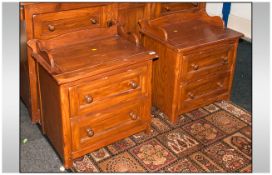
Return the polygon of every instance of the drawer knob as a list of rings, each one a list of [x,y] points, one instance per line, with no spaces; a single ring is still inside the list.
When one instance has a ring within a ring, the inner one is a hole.
[[[217,84],[221,89],[223,86],[224,85],[220,82],[218,82]]]
[[[166,11],[170,11],[170,9],[168,6],[166,7],[165,8]]]
[[[107,26],[108,28],[112,26],[113,26],[113,21],[112,20],[108,20],[107,22]]]
[[[195,64],[190,65],[192,66],[193,70],[198,70],[199,69],[199,65]]]
[[[195,97],[192,93],[188,93],[188,95],[190,99],[194,99]]]
[[[89,128],[87,129],[86,130],[87,134],[90,138],[91,137],[94,135],[94,131],[90,128]]]
[[[55,31],[55,26],[49,24],[48,26],[48,30],[52,32]]]
[[[92,24],[96,24],[97,22],[97,20],[93,18],[90,19],[90,20]]]
[[[138,85],[135,81],[131,81],[130,84],[131,88],[135,89],[139,86]]]
[[[85,95],[85,99],[86,103],[92,103],[93,102],[93,98],[91,96],[87,95],[86,97]]]
[[[137,120],[138,118],[137,114],[133,112],[130,112],[129,114],[132,120]]]
[[[198,3],[196,2],[192,2],[192,5],[196,7],[198,6]]]
[[[227,57],[223,57],[223,62],[224,64],[228,64],[228,58]]]

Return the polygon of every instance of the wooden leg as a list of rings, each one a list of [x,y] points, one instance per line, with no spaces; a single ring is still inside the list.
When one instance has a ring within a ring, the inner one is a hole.
[[[72,166],[72,160],[70,159],[65,159],[64,162],[64,168],[66,169],[70,169]]]
[[[64,155],[63,165],[65,169],[69,169],[72,168],[73,164],[73,161],[71,156]]]
[[[177,120],[178,116],[177,118],[175,114],[172,115],[168,117],[170,117],[170,121],[174,124],[177,124]]]
[[[41,130],[43,135],[46,135],[46,133],[45,129],[41,124]]]
[[[173,118],[171,118],[170,122],[171,120],[171,124],[172,122],[174,125],[177,124],[177,117]]]
[[[151,132],[151,128],[150,124],[149,124],[144,132],[146,133],[144,134],[150,134]]]
[[[231,95],[230,95],[224,100],[228,101],[231,101]]]

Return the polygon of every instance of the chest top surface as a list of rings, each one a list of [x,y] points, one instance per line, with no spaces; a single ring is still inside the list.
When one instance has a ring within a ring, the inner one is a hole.
[[[151,53],[138,44],[138,38],[132,34],[123,34],[117,35],[117,28],[113,27],[110,29],[103,28],[73,32],[62,36],[47,40],[42,40],[34,39],[29,41],[28,44],[33,50],[32,56],[55,78],[58,83],[63,83],[79,79],[100,73],[118,68],[125,67],[132,64],[137,63],[157,57],[155,53]]]
[[[140,23],[141,27],[141,32],[153,38],[161,41],[173,48],[180,50],[191,49],[198,46],[212,43],[220,41],[226,39],[237,38],[243,35],[240,33],[224,27],[224,24],[220,17],[211,17],[206,14],[206,12],[197,12],[191,13],[192,12],[184,13],[179,13],[167,15],[154,20],[145,20]]]
[[[77,43],[79,44],[65,46],[60,48],[56,48],[48,51],[54,59],[55,65],[58,66],[62,73],[77,70],[86,67],[92,68],[93,67],[101,66],[110,62],[124,61],[129,60],[132,56],[143,53],[143,48],[137,47],[132,43],[124,39],[119,36],[110,36],[112,37],[107,37],[100,40],[93,40],[89,42]]]

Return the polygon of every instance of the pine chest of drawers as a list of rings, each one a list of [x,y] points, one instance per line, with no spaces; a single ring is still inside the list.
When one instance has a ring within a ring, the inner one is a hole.
[[[38,87],[35,61],[31,57],[32,50],[26,47],[26,41],[33,39],[50,39],[70,32],[74,32],[79,30],[90,29],[111,25],[117,21],[121,24],[126,32],[135,33],[139,38],[140,44],[142,40],[139,33],[138,20],[151,19],[165,15],[178,12],[190,10],[191,11],[205,10],[205,3],[163,3],[151,2],[147,3],[143,2],[139,3],[131,2],[124,3],[108,2],[79,2],[81,3],[64,2],[30,3],[22,2],[20,5],[20,31],[21,35],[20,46],[20,97],[28,109],[30,115],[33,123],[37,123],[43,125],[40,114],[41,110],[42,110],[39,103],[39,91]]]
[[[144,20],[139,23],[141,27],[140,31],[142,34],[144,47],[155,51],[159,54],[159,58],[153,63],[152,98],[152,103],[168,116],[172,122],[176,122],[178,116],[181,114],[211,103],[217,100],[228,99],[230,95],[235,64],[238,41],[242,34],[225,28],[222,20],[218,17],[211,17],[207,15],[205,11],[191,11],[180,13],[175,13],[163,16],[153,20]]]
[[[43,131],[47,136],[54,147],[64,161],[64,165],[67,169],[72,166],[72,160],[97,149],[141,131],[148,132],[151,118],[150,114],[151,102],[151,89],[152,59],[158,56],[153,52],[149,52],[139,45],[136,35],[131,34],[129,35],[122,33],[122,28],[119,28],[121,34],[117,36],[117,26],[113,26],[104,28],[88,29],[69,33],[47,40],[40,40],[34,39],[29,41],[28,44],[33,51],[32,55],[35,59],[37,63],[38,84],[40,94],[41,116]]]

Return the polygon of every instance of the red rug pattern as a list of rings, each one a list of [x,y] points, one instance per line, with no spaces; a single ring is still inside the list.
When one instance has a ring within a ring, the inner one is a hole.
[[[252,118],[250,113],[234,104],[226,101],[220,101],[187,113],[181,115],[176,125],[174,125],[168,121],[167,116],[158,110],[153,110],[152,125],[152,132],[148,135],[143,132],[136,134],[107,146],[86,155],[74,161],[72,171],[75,172],[185,172],[189,173],[206,172],[252,172],[252,144],[251,140],[252,132]]]

